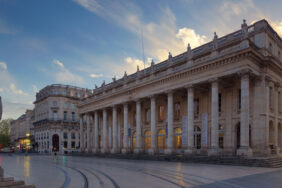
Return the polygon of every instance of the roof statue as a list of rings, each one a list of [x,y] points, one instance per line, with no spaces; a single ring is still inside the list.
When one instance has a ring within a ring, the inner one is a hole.
[[[218,36],[216,32],[214,32],[213,46],[214,49],[217,49],[218,48],[218,44],[217,41],[218,43],[217,39],[218,41]]]
[[[245,40],[248,36],[248,26],[245,19],[243,19],[243,24],[242,22],[241,26],[243,37]]]

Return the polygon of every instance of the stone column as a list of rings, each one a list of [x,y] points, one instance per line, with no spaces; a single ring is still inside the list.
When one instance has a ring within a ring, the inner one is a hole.
[[[187,90],[188,94],[187,101],[188,102],[187,107],[188,107],[187,110],[188,114],[187,115],[188,122],[187,127],[187,149],[185,150],[185,154],[193,154],[195,152],[194,145],[194,90],[193,86],[189,86]]]
[[[63,146],[64,142],[64,139],[63,134],[64,130],[62,130],[64,129],[60,130],[59,137],[59,153],[62,154],[64,153],[64,144]],[[43,145],[43,142],[42,143]]]
[[[253,156],[252,155],[252,151],[250,147],[249,146],[249,123],[250,125],[249,118],[249,114],[250,116],[249,109],[249,74],[247,73],[243,73],[241,77],[241,105],[240,124],[240,129],[241,133],[240,138],[240,147],[238,151],[237,149],[237,155]]]
[[[212,100],[211,107],[211,145],[209,150],[208,151],[208,155],[217,155],[218,153],[218,140],[219,118],[218,107],[219,103],[218,98],[218,83],[217,78],[216,80],[212,80],[212,93],[211,102]]]
[[[68,133],[68,137],[67,142],[68,140],[68,145],[67,150],[68,148],[68,152],[69,154],[72,150],[71,145],[72,141],[71,143],[72,139],[71,136],[71,132],[69,129]]]
[[[75,131],[75,149],[77,149],[79,145],[79,141],[80,143],[79,138],[79,132]]]
[[[136,102],[136,150],[135,148],[134,153],[135,153],[139,154],[138,153],[142,152],[142,130],[141,113],[141,102],[142,101],[138,100]]]
[[[112,129],[113,133],[113,147],[111,151],[111,153],[117,153],[117,143],[118,145],[117,141],[118,143],[117,136],[117,110],[116,106],[113,106],[112,112],[113,114],[113,125],[112,123],[113,131]]]
[[[102,147],[102,153],[106,153],[107,149],[107,110],[105,109],[103,109],[103,132]]]
[[[157,142],[156,138],[157,134],[156,129],[156,100],[155,96],[151,96],[151,117],[150,121],[151,127],[151,150],[150,148],[149,152],[152,156],[156,151],[157,147]]]
[[[168,93],[168,108],[167,112],[168,112],[167,116],[168,126],[167,131],[168,129],[167,146],[167,147],[165,151],[166,154],[170,154],[173,153],[173,92],[171,91],[169,92]]]
[[[87,133],[87,152],[90,153],[91,151],[91,144],[90,129],[90,114],[86,114],[86,119]]]
[[[274,117],[275,115],[274,120],[274,147],[276,154],[279,154],[280,150],[278,143],[278,114],[279,116],[278,112],[279,108],[278,100],[279,84],[277,83],[275,84],[274,95],[274,108],[275,112]]]
[[[98,152],[99,148],[99,136],[98,121],[98,113],[96,110],[94,116],[94,120],[95,118],[94,123],[94,151],[95,153]]]
[[[84,152],[84,135],[83,126],[84,128],[83,123],[83,117],[84,116],[80,115],[80,152]]]
[[[124,142],[123,146],[122,153],[127,153],[129,151],[128,146],[128,104],[126,104],[128,103],[124,104],[124,137],[123,142]]]

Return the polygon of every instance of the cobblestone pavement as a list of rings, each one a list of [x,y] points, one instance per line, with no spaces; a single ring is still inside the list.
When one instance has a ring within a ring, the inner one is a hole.
[[[162,188],[187,187],[276,187],[281,187],[282,181],[282,169],[259,168],[253,167],[214,165],[153,161],[141,161],[87,157],[58,156],[58,158],[44,155],[15,155],[10,156],[6,154],[0,154],[0,162],[5,171],[5,176],[12,176],[18,179],[25,180],[27,184],[35,184],[37,188],[69,187],[72,188],[102,187],[125,188],[158,187]]]

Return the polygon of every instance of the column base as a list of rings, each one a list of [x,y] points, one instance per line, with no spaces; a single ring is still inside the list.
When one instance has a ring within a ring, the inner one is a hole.
[[[144,150],[140,148],[136,148],[135,150],[134,148],[134,154],[140,154],[144,152]]]
[[[237,156],[241,156],[252,157],[253,155],[252,149],[249,147],[241,147],[236,151],[237,155]]]
[[[168,148],[166,149],[165,149],[164,153],[168,155],[173,154],[174,150],[172,148]]]
[[[101,153],[104,154],[108,153],[108,149],[103,148],[102,150],[101,148]]]
[[[280,147],[279,146],[275,146],[274,151],[275,155],[279,155],[280,153]]]
[[[111,150],[111,154],[121,153],[119,152],[121,151],[117,148],[112,148]]]
[[[153,148],[152,148],[148,150],[149,155],[153,155],[157,153],[157,149]]]
[[[92,153],[92,149],[90,148],[88,148],[86,152],[88,153]]]
[[[218,156],[219,154],[219,149],[217,148],[209,148],[208,151],[208,156]]]
[[[123,148],[122,150],[122,154],[126,154],[130,153],[130,149],[126,148]]]
[[[99,151],[99,148],[94,148],[93,147],[92,152],[96,154],[99,153],[100,149]]]
[[[189,148],[185,150],[184,153],[186,155],[195,155],[196,153],[196,149],[194,148]]]

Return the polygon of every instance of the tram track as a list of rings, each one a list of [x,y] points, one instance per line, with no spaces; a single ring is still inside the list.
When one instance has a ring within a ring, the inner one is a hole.
[[[72,167],[66,167],[72,169],[80,174],[82,175],[80,176],[82,176],[84,180],[84,184],[83,188],[88,188],[89,186],[88,179],[86,175],[82,172],[76,168]]]

